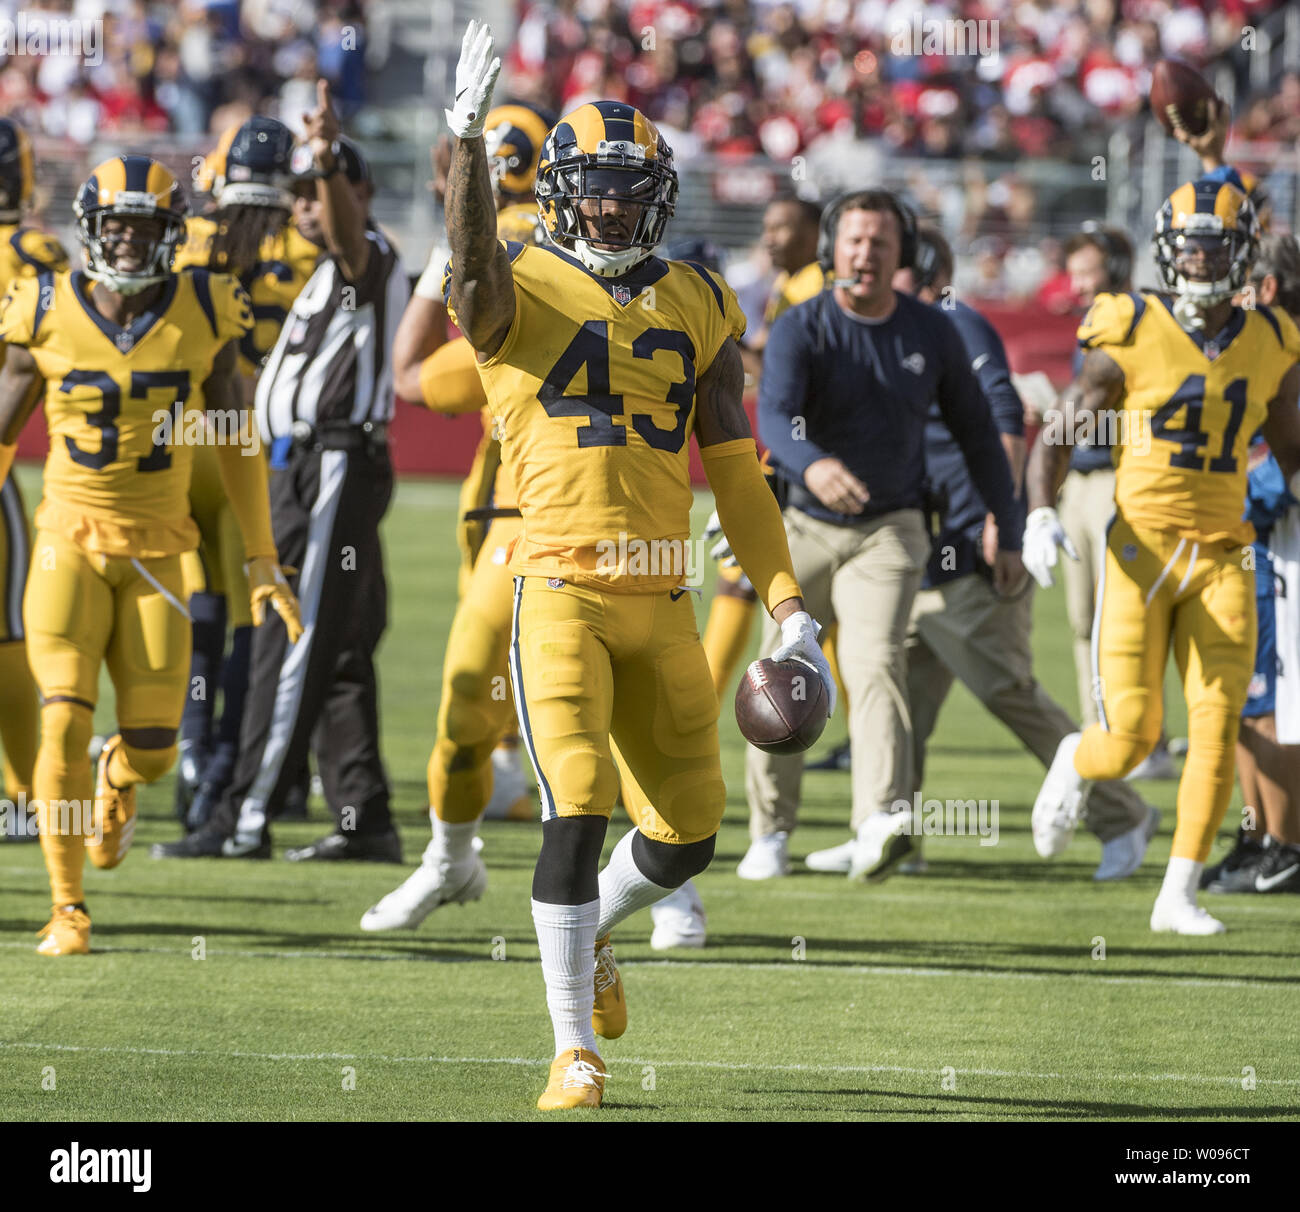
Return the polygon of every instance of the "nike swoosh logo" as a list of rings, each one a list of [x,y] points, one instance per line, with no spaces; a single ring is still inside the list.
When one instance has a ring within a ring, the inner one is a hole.
[[[1267,892],[1286,880],[1300,870],[1300,863],[1296,863],[1281,872],[1269,877],[1265,877],[1261,875],[1256,875],[1256,890],[1260,892]]]

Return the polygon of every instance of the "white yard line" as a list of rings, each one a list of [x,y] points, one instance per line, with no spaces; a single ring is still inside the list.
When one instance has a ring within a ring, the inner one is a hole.
[[[784,959],[768,961],[737,962],[698,960],[623,960],[618,964],[623,971],[667,970],[672,971],[700,970],[720,972],[746,971],[892,977],[942,978],[963,977],[994,980],[1087,982],[1108,985],[1147,985],[1206,989],[1269,988],[1287,989],[1286,983],[1246,977],[1234,977],[1221,979],[1151,975],[1102,975],[1091,972],[1067,973],[973,967],[935,967],[822,963]],[[207,947],[206,957],[299,960],[345,960],[438,963],[498,963],[489,956],[459,955],[434,958],[427,954],[407,952],[313,950],[231,950]],[[189,958],[193,943],[188,935],[174,947],[93,947],[94,954],[154,954]],[[0,942],[0,949],[35,950],[25,942]],[[448,945],[444,940],[429,941],[429,948]]]
[[[549,1063],[549,1058],[416,1056],[325,1052],[309,1053],[267,1053],[238,1050],[172,1049],[113,1046],[86,1047],[74,1045],[0,1041],[0,1049],[22,1049],[37,1052],[127,1055],[281,1061],[369,1061],[405,1064],[543,1066]],[[607,1065],[662,1068],[708,1069],[732,1072],[878,1074],[887,1073],[936,1077],[941,1068],[877,1065],[770,1064],[711,1060],[658,1060],[647,1058],[615,1058],[606,1060]],[[1158,1074],[1089,1074],[1073,1075],[1051,1072],[956,1068],[952,1071],[957,1075],[1027,1080],[1084,1080],[1104,1082],[1180,1082],[1215,1085],[1240,1085],[1240,1075]],[[1300,1079],[1255,1077],[1256,1084],[1290,1087],[1300,1086]]]

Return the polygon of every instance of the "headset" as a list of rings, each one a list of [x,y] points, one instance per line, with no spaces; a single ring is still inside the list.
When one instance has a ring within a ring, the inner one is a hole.
[[[1088,220],[1082,224],[1080,231],[1088,236],[1099,246],[1104,258],[1104,268],[1110,288],[1117,291],[1122,289],[1131,278],[1133,256],[1132,251],[1119,241],[1115,239],[1105,226],[1095,220]]]
[[[847,204],[867,192],[883,195],[886,204],[895,214],[900,224],[901,242],[899,268],[910,268],[914,265],[917,252],[917,222],[914,212],[891,191],[881,189],[871,191],[857,190],[841,195],[830,204],[823,214],[820,224],[817,252],[817,259],[823,270],[829,273],[833,271],[834,246],[839,220]]]
[[[932,285],[937,276],[939,267],[938,247],[927,236],[918,234],[916,249],[912,265],[915,291],[919,291]]]

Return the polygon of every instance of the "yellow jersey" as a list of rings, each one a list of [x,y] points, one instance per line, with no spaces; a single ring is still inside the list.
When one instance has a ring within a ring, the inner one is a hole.
[[[826,274],[819,262],[814,261],[792,274],[784,272],[778,275],[772,286],[763,318],[764,326],[769,329],[774,321],[789,308],[813,298],[824,289]]]
[[[7,289],[10,283],[19,278],[32,277],[41,272],[56,272],[68,269],[68,256],[60,242],[52,236],[35,228],[27,228],[14,225],[0,225],[0,290]],[[3,357],[3,345],[0,343],[0,357]]]
[[[251,299],[254,328],[240,340],[240,373],[255,378],[276,340],[290,308],[312,274],[323,250],[308,241],[290,221],[277,233],[262,242],[257,263],[238,279]],[[177,271],[191,267],[209,268],[212,243],[219,227],[212,218],[196,216],[186,222],[187,240],[177,252],[173,267]]]
[[[565,579],[615,592],[657,592],[680,585],[692,503],[688,444],[694,421],[696,384],[727,339],[742,337],[746,323],[733,291],[719,275],[687,263],[650,258],[619,278],[599,278],[563,249],[508,243],[516,305],[514,320],[500,349],[478,368],[524,522],[509,558],[514,573]],[[674,565],[671,555],[656,567],[657,553],[683,552]]]
[[[59,531],[91,552],[148,559],[193,550],[199,537],[188,502],[193,447],[203,441],[204,384],[220,349],[250,331],[253,322],[249,298],[233,277],[196,269],[169,277],[157,306],[124,328],[101,316],[90,298],[92,282],[80,271],[17,279],[0,305],[0,339],[28,348],[45,382],[44,405],[50,445],[44,472],[44,497],[35,517],[38,526]]]
[[[1224,330],[1212,338],[1187,332],[1175,319],[1170,302],[1157,293],[1098,295],[1077,332],[1081,347],[1104,351],[1125,374],[1115,453],[1117,512],[1135,527],[1170,531],[1195,542],[1251,542],[1254,529],[1243,517],[1247,483],[1247,449],[1287,371],[1300,357],[1300,331],[1284,310],[1262,306],[1249,310],[1234,308]]]

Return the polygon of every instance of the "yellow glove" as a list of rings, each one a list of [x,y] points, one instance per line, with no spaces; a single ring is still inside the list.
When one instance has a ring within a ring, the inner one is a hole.
[[[298,600],[289,586],[282,569],[276,560],[268,557],[255,557],[248,561],[247,568],[251,597],[251,612],[253,625],[260,626],[265,618],[265,608],[268,601],[285,624],[290,642],[295,644],[303,632]]]

